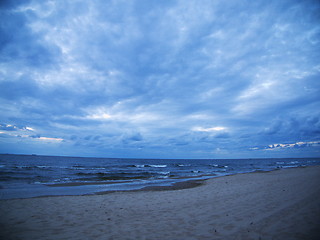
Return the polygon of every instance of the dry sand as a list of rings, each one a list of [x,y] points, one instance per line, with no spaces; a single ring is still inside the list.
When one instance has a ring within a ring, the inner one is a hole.
[[[207,180],[203,185],[193,188],[169,191],[116,192],[103,195],[85,196],[68,196],[10,200],[0,200],[1,228],[0,239],[69,239],[150,239],[154,240],[173,239],[247,239],[290,239],[320,239],[320,167],[307,167],[274,171],[266,173],[257,173],[241,174]]]

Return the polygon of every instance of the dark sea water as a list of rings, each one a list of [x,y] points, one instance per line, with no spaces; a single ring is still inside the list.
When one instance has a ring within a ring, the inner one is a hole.
[[[260,171],[268,171],[283,168],[305,166],[320,165],[320,158],[297,158],[275,159],[172,159],[130,159],[98,158],[65,157],[49,156],[25,155],[17,155],[5,154],[0,156],[0,199],[23,198],[52,195],[73,195],[92,194],[104,191],[118,191],[139,189],[150,186],[167,186],[175,183],[192,179],[204,179],[226,175],[249,172]]]

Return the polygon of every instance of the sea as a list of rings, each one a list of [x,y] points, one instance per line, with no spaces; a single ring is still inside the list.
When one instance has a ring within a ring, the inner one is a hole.
[[[287,168],[320,165],[320,158],[280,158],[258,159],[141,159],[107,158],[74,157],[52,156],[26,155],[0,154],[0,199],[28,198],[45,196],[66,195],[87,195],[105,192],[139,190],[147,187],[160,186],[170,186],[176,183],[191,180],[199,180],[235,174],[262,171],[270,171],[283,168]]]

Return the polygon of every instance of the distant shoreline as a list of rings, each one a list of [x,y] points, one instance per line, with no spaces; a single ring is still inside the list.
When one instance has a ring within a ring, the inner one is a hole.
[[[290,159],[317,159],[320,157],[294,157],[296,156],[290,157],[259,157],[255,158],[251,157],[245,158],[155,158],[151,157],[151,158],[146,157],[142,158],[124,157],[101,157],[89,156],[59,155],[54,155],[34,154],[24,154],[4,153],[0,153],[0,157],[2,155],[7,155],[26,156],[47,157],[56,157],[77,158],[83,158],[104,159],[110,159],[137,160],[246,160],[259,159],[264,160],[273,159],[277,160],[278,159],[285,159],[283,160]]]

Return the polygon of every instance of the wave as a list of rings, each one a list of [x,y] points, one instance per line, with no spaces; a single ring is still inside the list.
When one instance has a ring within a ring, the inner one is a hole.
[[[105,170],[106,168],[107,167],[97,166],[90,166],[78,165],[74,165],[71,167],[66,167],[70,169],[81,170]]]
[[[33,165],[29,166],[25,165],[16,165],[11,168],[15,169],[30,170],[41,169],[50,170],[54,168],[61,168],[59,167],[50,166],[40,165]]]
[[[147,165],[147,166],[155,168],[164,168],[168,166],[166,165]]]
[[[129,167],[142,168],[164,168],[168,166],[166,165],[152,165],[142,164],[138,164],[136,165],[129,165]],[[121,166],[122,168],[125,167],[124,168],[127,166]]]
[[[0,182],[10,182],[15,181],[22,182],[33,183],[35,179],[36,180],[41,179],[43,178],[40,176],[15,176],[5,175],[1,175],[0,178]]]
[[[293,161],[289,162],[289,164],[298,164],[300,162],[296,161]]]
[[[300,166],[300,165],[285,165],[286,166],[282,166],[282,168],[292,168]],[[301,165],[301,166],[305,166],[303,165]]]
[[[192,165],[190,164],[175,164],[175,166],[180,167],[189,167]]]
[[[212,164],[209,166],[216,168],[229,168],[227,167],[229,166],[225,165]]]
[[[164,168],[168,167],[168,165],[162,164],[163,165],[157,164],[159,165],[153,164],[136,164],[132,165],[118,165],[100,166],[85,166],[81,165],[65,166],[56,166],[36,165],[17,165],[10,167],[14,169],[29,170],[52,170],[56,169],[77,170],[100,170],[117,169],[138,168]],[[6,167],[3,164],[3,168]]]
[[[131,167],[139,168],[143,168],[147,165],[131,165]]]
[[[285,162],[281,161],[283,162],[276,162],[277,165],[280,165],[280,167],[285,167],[283,168],[290,167],[296,167],[302,164],[300,163],[302,162],[296,161]]]
[[[75,174],[78,176],[82,176],[85,178],[78,178],[75,180],[85,180],[89,181],[96,180],[94,181],[101,180],[119,180],[138,179],[148,179],[154,177],[160,173],[155,174],[145,171],[147,172],[95,172],[97,173],[91,172],[79,172]]]

